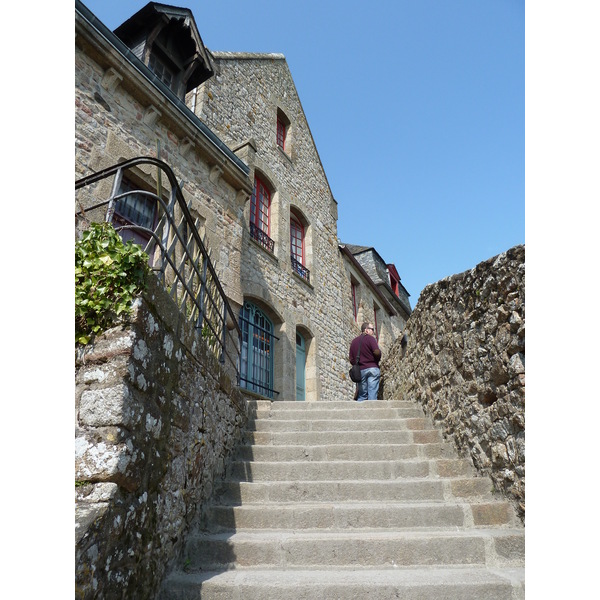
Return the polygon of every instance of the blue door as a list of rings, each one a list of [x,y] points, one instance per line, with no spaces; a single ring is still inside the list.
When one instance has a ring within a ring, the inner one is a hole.
[[[305,374],[306,358],[305,339],[298,333],[296,333],[296,401],[305,401]]]

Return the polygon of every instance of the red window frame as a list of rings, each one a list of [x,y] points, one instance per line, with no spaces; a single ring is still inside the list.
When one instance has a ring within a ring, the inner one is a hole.
[[[277,118],[277,143],[279,147],[283,150],[285,150],[286,130],[286,125],[279,115]]]
[[[290,219],[290,230],[291,256],[304,266],[305,266],[305,255],[304,232],[304,226],[295,215],[291,214]]]
[[[270,236],[270,214],[271,194],[268,188],[262,180],[257,176],[255,176],[255,182],[251,200],[250,217],[250,222],[254,224],[258,229]]]
[[[352,301],[353,309],[353,314],[355,322],[357,322],[357,310],[356,295],[356,291],[357,285],[353,282],[351,282]]]
[[[394,265],[392,264],[387,264],[390,280],[390,285],[395,295],[399,297],[400,289],[400,278]]]

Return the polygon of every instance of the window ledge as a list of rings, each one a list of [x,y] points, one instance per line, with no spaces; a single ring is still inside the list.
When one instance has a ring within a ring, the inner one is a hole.
[[[251,237],[249,237],[250,242],[256,246],[258,248],[267,256],[277,264],[279,263],[279,260],[276,255],[266,248],[258,241]]]
[[[285,150],[280,147],[282,146],[277,145],[278,150],[282,156],[286,158],[290,165],[293,165],[293,161],[291,157]]]
[[[301,282],[305,285],[312,290],[314,290],[314,286],[309,282],[302,277],[293,270],[292,269],[292,274],[297,280]]]

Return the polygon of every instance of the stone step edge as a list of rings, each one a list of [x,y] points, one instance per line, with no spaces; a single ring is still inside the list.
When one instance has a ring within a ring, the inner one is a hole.
[[[341,530],[307,531],[272,530],[228,532],[196,532],[187,538],[188,552],[184,553],[192,571],[227,567],[233,569],[258,568],[262,565],[277,568],[307,568],[344,567],[344,562],[334,562],[349,556],[348,564],[360,568],[377,568],[378,562],[356,560],[357,554],[351,545],[359,543],[362,552],[373,553],[379,557],[381,567],[393,564],[398,567],[435,566],[439,567],[484,564],[491,567],[502,566],[523,566],[525,557],[525,534],[523,528],[455,530],[449,527],[432,530],[355,530],[351,532]],[[444,553],[454,549],[458,552],[449,561],[442,558]],[[440,560],[427,562],[427,555],[431,549]],[[318,556],[324,544],[326,549],[324,554],[310,560],[310,555],[315,551]],[[239,564],[235,558],[244,554],[244,564]],[[222,554],[224,548],[228,548],[232,558]],[[205,549],[201,556],[197,556],[196,551],[200,547]]]
[[[270,511],[275,512],[281,517],[284,513],[305,517],[311,512],[318,514],[324,512],[331,517],[336,518],[360,509],[364,513],[369,511],[382,510],[386,513],[404,513],[408,510],[431,511],[435,514],[439,509],[462,511],[462,522],[455,526],[466,529],[490,527],[504,528],[517,526],[518,519],[511,503],[507,500],[465,500],[455,499],[451,501],[425,502],[354,502],[305,502],[283,503],[247,503],[239,505],[209,505],[208,510],[216,515],[214,519],[206,523],[209,530],[232,530],[230,526],[221,525],[217,515],[220,513],[225,515],[232,513],[248,519],[258,512],[263,515]],[[238,525],[234,530],[239,531],[256,529],[253,527],[245,527]],[[301,530],[310,530],[319,531],[320,527],[303,526]],[[383,526],[368,528],[383,530],[391,527]],[[402,529],[412,530],[418,529],[410,525]],[[362,527],[351,527],[352,531],[365,528]],[[419,528],[427,530],[431,528],[427,525]],[[265,527],[256,527],[257,530]],[[272,529],[281,529],[279,526]]]
[[[366,467],[370,467],[385,465],[395,466],[405,464],[421,464],[425,463],[429,465],[429,476],[438,476],[442,477],[445,475],[439,475],[437,467],[448,468],[456,467],[468,469],[471,476],[476,477],[473,465],[469,459],[465,458],[451,458],[411,457],[404,459],[370,460],[358,461],[352,459],[346,460],[299,461],[278,461],[266,460],[256,461],[248,459],[240,459],[236,458],[230,462],[229,468],[233,470],[253,465],[259,465],[263,468],[271,466],[275,468],[281,469],[285,467],[296,468],[299,464],[304,465],[319,465],[344,466],[351,465],[359,467],[362,471]],[[311,481],[311,479],[305,480],[301,479],[297,481]],[[461,473],[460,476],[464,477],[466,473]]]
[[[214,502],[215,505],[229,505],[230,494],[237,492],[240,487],[249,488],[253,486],[262,489],[282,488],[287,489],[293,486],[303,487],[310,492],[310,487],[321,488],[330,486],[334,489],[350,487],[364,488],[366,486],[373,486],[389,488],[409,488],[413,485],[419,486],[424,483],[428,484],[434,482],[441,484],[442,499],[430,498],[429,502],[443,502],[459,500],[467,500],[472,501],[476,498],[486,501],[499,500],[506,500],[500,493],[495,490],[490,479],[482,477],[473,478],[467,477],[446,477],[442,478],[424,477],[409,477],[391,480],[367,480],[363,479],[341,480],[306,480],[248,481],[233,479],[225,479],[220,482],[218,489],[224,502]],[[298,501],[296,497],[286,502],[279,500],[271,502],[282,504],[292,504]],[[399,504],[416,500],[398,500]],[[260,501],[266,504],[271,503],[267,498]],[[386,503],[386,499],[380,501]]]
[[[423,405],[414,400],[393,399],[395,400],[374,400],[363,402],[352,400],[316,401],[311,402],[301,401],[279,400],[246,400],[246,405],[250,408],[257,408],[281,410],[288,408],[296,409],[317,410],[321,408],[343,408],[352,407],[361,408],[376,407],[380,408],[391,407],[397,407],[398,405],[415,406],[419,407]]]
[[[454,450],[454,446],[451,442],[440,441],[438,442],[429,442],[385,443],[381,444],[371,443],[358,443],[354,444],[350,443],[320,444],[271,444],[258,442],[256,443],[245,443],[237,446],[238,451],[246,450],[254,448],[271,448],[281,450],[301,450],[320,451],[331,448],[337,450],[344,448],[370,448],[375,449],[392,448],[396,449],[413,447],[414,446],[418,449],[422,449],[425,447],[432,447],[443,446]]]
[[[269,587],[276,586],[282,590],[291,588],[304,587],[318,588],[334,586],[338,587],[367,586],[366,590],[370,590],[374,587],[388,587],[421,588],[428,585],[437,586],[453,585],[468,588],[472,586],[490,583],[501,583],[523,592],[526,571],[521,567],[503,567],[491,568],[484,565],[449,567],[404,567],[382,569],[375,567],[358,569],[353,565],[345,568],[327,567],[322,569],[262,568],[255,569],[249,568],[224,571],[208,571],[189,573],[178,571],[173,572],[165,583],[192,587],[213,582],[219,585]],[[523,598],[525,596],[519,595],[513,598]],[[161,595],[161,599],[170,597]]]
[[[310,530],[266,529],[250,529],[236,530],[232,532],[220,531],[216,532],[204,531],[194,531],[188,534],[187,540],[194,540],[237,541],[313,541],[337,539],[342,540],[355,540],[386,541],[390,539],[415,540],[427,539],[480,538],[491,539],[515,536],[525,536],[525,528],[515,526],[503,528],[483,528],[457,529],[452,526],[446,527],[405,529],[401,530],[393,529],[356,528],[350,531],[346,529]]]

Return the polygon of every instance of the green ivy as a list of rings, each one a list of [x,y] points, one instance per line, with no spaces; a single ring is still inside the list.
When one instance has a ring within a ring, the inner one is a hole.
[[[131,312],[132,302],[145,288],[147,275],[149,271],[148,258],[139,245],[134,244],[131,240],[125,244],[110,223],[93,223],[75,246],[75,315],[76,343],[87,344],[93,336],[113,326],[118,320]]]

